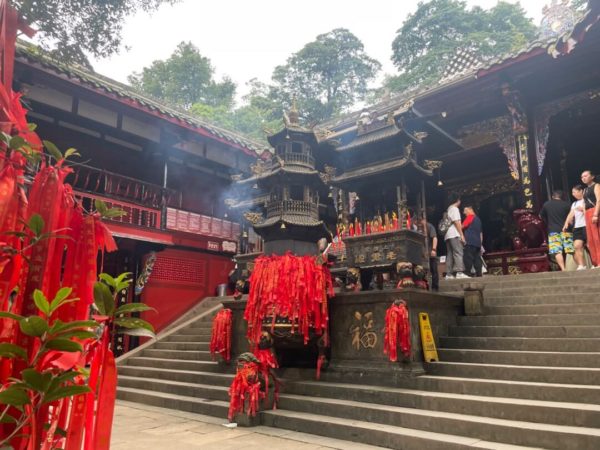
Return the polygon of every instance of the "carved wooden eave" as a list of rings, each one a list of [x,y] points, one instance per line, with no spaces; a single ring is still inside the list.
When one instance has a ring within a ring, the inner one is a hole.
[[[394,171],[410,171],[425,176],[433,176],[433,170],[427,169],[422,167],[409,155],[394,160],[357,168],[347,171],[340,175],[333,178],[331,182],[333,186],[340,186],[357,180],[371,177]]]

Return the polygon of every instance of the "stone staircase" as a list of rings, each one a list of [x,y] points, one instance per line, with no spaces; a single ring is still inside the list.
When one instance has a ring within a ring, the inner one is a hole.
[[[427,375],[401,381],[392,387],[321,381],[306,381],[288,371],[277,410],[262,411],[260,421],[265,425],[390,448],[415,449],[517,448],[600,449],[600,271],[485,277],[485,312],[483,316],[460,317],[458,325],[450,328],[447,336],[439,337],[438,351],[441,362],[427,364]],[[226,417],[228,401],[227,392],[232,376],[219,373],[217,364],[211,362],[208,353],[210,317],[187,325],[142,351],[141,355],[129,358],[119,370],[119,398]],[[442,282],[444,292],[461,292],[460,280]]]

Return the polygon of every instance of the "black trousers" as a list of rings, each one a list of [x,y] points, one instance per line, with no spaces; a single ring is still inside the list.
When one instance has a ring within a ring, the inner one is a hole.
[[[431,289],[436,290],[440,289],[439,288],[439,283],[438,262],[437,257],[430,257],[429,260],[429,268],[431,275],[432,282],[431,283]]]
[[[481,251],[481,247],[477,247],[469,245],[464,246],[464,254],[463,254],[465,269],[465,274],[472,276],[472,269],[475,268],[475,276],[480,277],[482,276],[482,266]]]

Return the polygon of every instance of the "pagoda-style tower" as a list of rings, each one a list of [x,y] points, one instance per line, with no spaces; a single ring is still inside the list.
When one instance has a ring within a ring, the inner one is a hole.
[[[253,167],[254,176],[238,182],[242,184],[251,185],[262,194],[266,216],[246,215],[252,217],[254,231],[264,239],[264,254],[283,254],[289,251],[297,255],[315,254],[317,250],[317,241],[322,238],[329,238],[330,234],[319,216],[320,198],[328,192],[327,188],[319,175],[313,153],[317,146],[317,139],[313,131],[300,126],[299,114],[294,101],[291,110],[284,117],[284,129],[267,137],[275,152],[270,162],[260,163]]]

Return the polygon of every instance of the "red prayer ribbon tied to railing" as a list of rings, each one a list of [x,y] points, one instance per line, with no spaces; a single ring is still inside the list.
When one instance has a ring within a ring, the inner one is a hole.
[[[231,309],[223,309],[216,314],[213,320],[211,338],[209,350],[214,360],[219,353],[223,359],[228,362],[230,361],[231,351],[232,321],[232,313]]]
[[[394,362],[398,360],[398,344],[404,357],[409,358],[411,354],[411,342],[410,319],[407,307],[405,301],[397,301],[390,306],[386,312],[384,334],[384,353],[388,354],[390,361]]]
[[[272,319],[272,332],[277,317],[283,317],[289,320],[292,326],[292,332],[298,332],[303,335],[304,343],[308,343],[309,337],[309,331],[311,327],[317,335],[327,334],[328,320],[328,297],[333,297],[333,283],[328,267],[324,264],[318,264],[318,258],[313,256],[296,256],[289,253],[282,256],[275,255],[269,256],[262,256],[256,259],[254,269],[250,278],[250,290],[244,315],[244,319],[248,322],[248,339],[255,344],[259,342],[263,321],[266,317]]]

